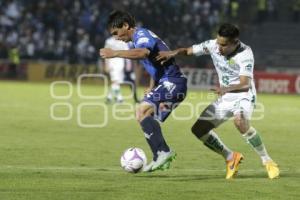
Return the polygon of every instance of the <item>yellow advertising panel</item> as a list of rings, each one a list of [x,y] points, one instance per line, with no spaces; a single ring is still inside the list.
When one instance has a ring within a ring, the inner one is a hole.
[[[99,68],[95,65],[76,65],[61,63],[46,63],[42,62],[40,63],[36,62],[38,63],[30,63],[28,64],[27,77],[28,81],[49,81],[66,80],[71,81],[75,83],[79,75],[86,74],[99,74],[100,72]]]

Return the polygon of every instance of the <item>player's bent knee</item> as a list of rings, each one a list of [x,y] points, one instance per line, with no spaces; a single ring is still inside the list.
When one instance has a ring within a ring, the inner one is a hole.
[[[136,119],[139,123],[141,120],[141,116],[139,110],[136,110]]]
[[[198,138],[200,139],[203,136],[207,134],[211,130],[216,127],[210,122],[205,120],[197,120],[193,126],[192,126],[191,130],[194,135]]]
[[[145,118],[145,111],[144,110],[139,108],[136,112],[136,119],[139,123],[140,122]]]
[[[139,106],[136,112],[136,119],[139,123],[140,122],[145,118],[148,116],[151,116],[153,112],[154,111],[150,108],[146,108],[142,106],[140,108]]]
[[[234,123],[236,127],[239,131],[242,134],[246,133],[249,130],[250,126],[250,122],[248,117],[246,113],[244,112],[239,112],[241,113],[237,113],[234,117]]]
[[[242,134],[246,133],[249,129],[249,124],[248,120],[244,119],[245,118],[235,117],[234,122],[234,123],[236,127],[239,131]]]

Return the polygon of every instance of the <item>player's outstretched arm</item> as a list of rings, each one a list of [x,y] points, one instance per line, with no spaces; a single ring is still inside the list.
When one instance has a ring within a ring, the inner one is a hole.
[[[171,51],[160,51],[159,53],[157,57],[156,55],[156,60],[159,61],[163,62],[168,60],[178,55],[183,55],[187,56],[188,55],[192,55],[193,53],[192,47],[187,47],[189,48],[179,48],[175,50]]]
[[[118,57],[130,59],[143,59],[147,57],[150,53],[150,51],[149,50],[145,48],[141,48],[126,50],[113,50],[109,48],[101,48],[99,52],[100,56],[105,59],[106,58],[111,58]]]

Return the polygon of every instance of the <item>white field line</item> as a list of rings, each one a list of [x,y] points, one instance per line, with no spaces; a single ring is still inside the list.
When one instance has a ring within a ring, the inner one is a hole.
[[[34,166],[0,166],[0,172],[7,171],[19,170],[30,171],[80,171],[84,172],[85,171],[106,172],[119,172],[117,171],[123,172],[122,168],[120,167],[107,168],[95,167],[71,167],[51,166],[38,167]],[[214,169],[196,168],[190,169],[192,168],[182,168],[180,169],[176,168],[172,168],[169,171],[193,172],[225,172],[225,169]],[[243,172],[265,172],[264,166],[260,168],[254,169],[241,169],[238,171]],[[288,168],[280,168],[281,173],[282,172],[290,172],[288,171],[300,173],[300,169],[294,169],[292,170]]]

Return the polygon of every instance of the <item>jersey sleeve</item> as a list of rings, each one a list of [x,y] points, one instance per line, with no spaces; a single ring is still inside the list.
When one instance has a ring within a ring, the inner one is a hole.
[[[154,50],[153,49],[156,43],[156,41],[151,35],[146,33],[143,31],[139,31],[137,34],[137,36],[134,42],[134,43],[135,48],[146,48],[150,50]]]
[[[253,78],[254,63],[254,59],[253,54],[251,49],[248,49],[242,54],[241,55],[238,62],[240,63],[238,63],[240,66],[240,70],[239,75],[242,76],[247,76]]]
[[[109,44],[109,40],[107,40],[109,39],[105,40],[104,48],[111,48],[111,45]]]
[[[197,56],[204,55],[209,55],[211,52],[213,40],[208,40],[199,44],[196,44],[192,46],[193,52],[193,54]]]
[[[131,41],[127,43],[128,47],[128,49],[134,49],[134,45],[132,41]]]

